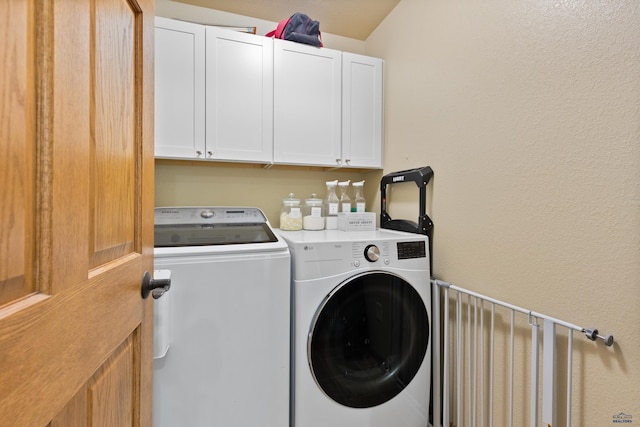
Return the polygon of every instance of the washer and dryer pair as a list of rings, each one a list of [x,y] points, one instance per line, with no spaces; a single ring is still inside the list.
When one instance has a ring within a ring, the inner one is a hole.
[[[376,231],[346,232],[335,230],[313,231],[275,231],[287,242],[291,255],[292,310],[291,373],[291,425],[297,427],[422,427],[428,425],[431,370],[430,322],[431,300],[428,242],[427,236],[381,229]]]

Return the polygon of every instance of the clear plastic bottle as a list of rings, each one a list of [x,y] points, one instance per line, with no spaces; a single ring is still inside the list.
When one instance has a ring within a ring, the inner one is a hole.
[[[357,182],[352,183],[353,188],[355,193],[354,198],[354,202],[352,206],[352,212],[366,212],[366,201],[363,195],[363,188],[365,180]]]
[[[348,194],[348,188],[350,183],[350,179],[346,181],[340,182],[338,184],[339,192],[340,212],[351,212],[351,199]]]
[[[326,182],[327,190],[327,195],[325,201],[325,228],[329,230],[330,229],[337,229],[337,223],[338,225],[337,217],[339,210],[339,200],[336,194],[336,187],[339,181],[335,180]]]
[[[323,230],[324,228],[325,222],[323,214],[323,200],[316,197],[315,193],[308,199],[306,199],[303,208],[303,230]]]
[[[299,199],[295,199],[295,195],[291,192],[286,199],[283,199],[280,218],[280,230],[293,231],[301,230],[303,227],[303,221]]]

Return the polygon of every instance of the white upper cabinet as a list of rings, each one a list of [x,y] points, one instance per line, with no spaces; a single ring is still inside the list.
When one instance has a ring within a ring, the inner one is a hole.
[[[270,164],[273,154],[273,40],[270,38],[212,27],[206,27],[206,158],[229,161],[265,162]]]
[[[155,156],[161,158],[215,160],[219,161],[378,169],[382,167],[383,89],[383,60],[375,58],[224,29],[164,18],[156,17],[155,76]]]
[[[382,168],[383,142],[383,63],[381,59],[349,53],[343,53],[342,60],[342,158],[345,166],[352,167],[359,167]]]
[[[275,39],[274,47],[274,163],[326,166],[341,166],[341,52],[328,49]]]
[[[204,155],[205,147],[205,28],[200,25],[156,17],[155,25],[155,157],[193,158]]]

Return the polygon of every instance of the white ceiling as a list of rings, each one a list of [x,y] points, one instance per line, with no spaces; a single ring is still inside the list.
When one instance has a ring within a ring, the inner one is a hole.
[[[173,0],[175,1],[261,19],[276,22],[288,17],[297,12],[305,13],[311,18],[320,22],[320,31],[364,41],[397,4],[401,0]]]

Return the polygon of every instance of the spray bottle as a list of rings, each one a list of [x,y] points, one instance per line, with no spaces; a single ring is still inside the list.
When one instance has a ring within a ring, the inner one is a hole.
[[[335,180],[326,182],[327,190],[327,195],[325,201],[325,205],[326,223],[325,227],[327,230],[332,229],[337,229],[338,220],[339,204],[339,200],[336,194],[336,187],[339,181]]]
[[[350,180],[346,180],[348,181],[339,182],[338,185],[340,196],[339,195],[340,207],[340,212],[351,212],[352,205],[351,200],[348,194],[348,187],[350,183]]]
[[[363,195],[363,186],[365,181],[354,182],[352,185],[355,193],[354,198],[354,203],[352,206],[352,212],[366,212],[366,201]]]

